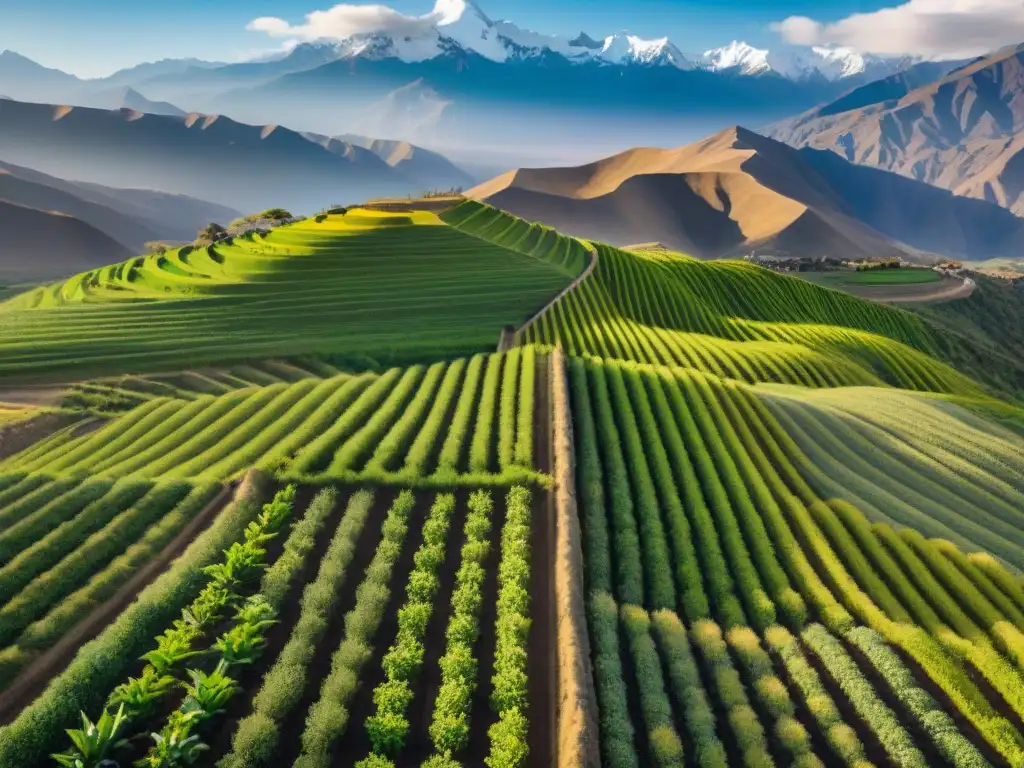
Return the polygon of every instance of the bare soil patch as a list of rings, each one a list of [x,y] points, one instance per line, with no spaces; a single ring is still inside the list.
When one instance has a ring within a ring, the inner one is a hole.
[[[0,429],[0,459],[5,459],[19,453],[58,431],[82,420],[84,429],[90,422],[85,422],[80,414],[57,412],[47,412],[23,420],[12,423]],[[97,428],[104,422],[99,421]]]

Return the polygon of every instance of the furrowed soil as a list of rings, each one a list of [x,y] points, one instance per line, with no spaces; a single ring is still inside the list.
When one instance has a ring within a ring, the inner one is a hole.
[[[349,768],[370,754],[372,746],[364,725],[366,719],[374,714],[373,692],[386,678],[382,665],[382,659],[398,636],[398,612],[408,599],[405,588],[415,564],[414,556],[423,543],[423,526],[434,500],[434,494],[423,492],[416,495],[416,504],[409,517],[409,528],[400,558],[394,569],[390,586],[390,597],[384,612],[383,619],[373,642],[373,655],[361,672],[359,688],[349,707],[349,723],[346,732],[335,746],[333,765],[339,768]]]
[[[444,562],[439,571],[440,584],[424,642],[425,647],[424,660],[420,678],[414,686],[414,697],[408,711],[410,727],[407,745],[395,763],[402,768],[414,768],[430,757],[433,751],[429,730],[434,700],[441,683],[439,661],[445,650],[445,631],[452,613],[451,596],[454,590],[455,575],[459,568],[461,548],[464,542],[463,529],[467,513],[468,491],[456,492],[456,507],[450,523]]]
[[[373,558],[380,538],[383,523],[396,493],[380,489],[376,493],[372,507],[358,539],[355,557],[348,567],[339,598],[323,638],[316,650],[307,672],[305,692],[299,704],[282,725],[279,753],[281,765],[293,765],[301,752],[301,739],[308,710],[319,699],[321,686],[331,670],[332,656],[344,638],[344,616],[354,607],[357,587],[361,582],[365,572]]]

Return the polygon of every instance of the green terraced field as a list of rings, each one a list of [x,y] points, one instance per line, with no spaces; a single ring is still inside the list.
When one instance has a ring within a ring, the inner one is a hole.
[[[277,229],[267,237],[134,260],[16,298],[1,308],[0,376],[68,382],[65,427],[0,460],[0,766],[44,766],[55,751],[75,757],[67,730],[122,709],[117,760],[163,766],[165,745],[187,743],[191,765],[223,768],[456,766],[592,768],[977,768],[1024,765],[1024,416],[1014,378],[991,375],[1012,348],[941,328],[922,317],[740,262],[702,262],[666,250],[627,251],[571,238],[468,201],[441,214],[352,212]],[[246,478],[231,502],[224,484]]]
[[[253,235],[199,249],[186,249],[135,259],[27,293],[1,305],[0,376],[7,382],[189,367],[258,358],[316,353],[351,360],[417,360],[471,353],[493,346],[503,325],[520,324],[584,268],[582,264],[566,261],[557,249],[565,239],[553,240],[528,255],[481,241],[445,225],[433,214],[400,215],[359,211],[279,228],[265,237]]]

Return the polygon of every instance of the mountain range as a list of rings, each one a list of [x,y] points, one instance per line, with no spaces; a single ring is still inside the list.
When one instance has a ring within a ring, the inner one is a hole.
[[[537,34],[510,21],[494,20],[472,0],[441,0],[413,31],[361,33],[342,40],[312,40],[248,62],[226,64],[185,59],[142,64],[101,79],[85,80],[41,66],[9,50],[0,55],[0,91],[18,100],[110,108],[121,89],[127,88],[118,106],[154,113],[195,112],[226,115],[254,124],[285,124],[297,130],[330,136],[349,133],[406,141],[436,149],[459,162],[501,155],[510,165],[561,158],[584,159],[623,148],[623,129],[628,123],[631,143],[676,145],[731,123],[762,125],[832,100],[853,88],[902,71],[919,62],[912,58],[872,56],[839,46],[756,48],[738,40],[703,52],[686,52],[667,37],[648,39],[625,32],[596,37],[583,33],[571,38]],[[577,139],[581,123],[587,126],[588,142],[584,148]],[[174,108],[140,109],[141,99]],[[262,22],[269,32],[286,23],[266,18]]]
[[[144,252],[146,242],[165,240],[191,240],[202,226],[212,221],[227,222],[239,215],[236,210],[193,198],[141,189],[121,189],[80,182],[72,182],[5,162],[0,162],[0,280],[8,281],[53,279]]]
[[[854,163],[881,168],[967,196],[996,203],[1024,216],[1024,46],[1018,46],[972,61],[942,76],[918,82],[912,70],[847,94],[844,98],[769,127],[767,134],[793,146],[829,150]]]
[[[1001,207],[979,200],[972,200],[893,173],[851,164],[833,153],[808,148],[799,150],[736,126],[691,145],[671,150],[637,148],[581,167],[514,170],[467,192],[468,196],[488,202],[523,218],[540,221],[572,234],[622,245],[654,241],[701,258],[737,257],[753,252],[765,255],[852,258],[905,257],[918,261],[1017,253],[1024,247],[1024,221]]]
[[[129,109],[96,109],[2,100],[0,104],[0,159],[53,175],[113,186],[163,190],[167,193],[200,197],[245,213],[279,205],[306,214],[333,203],[351,203],[377,195],[417,194],[426,188],[468,185],[470,179],[445,159],[411,145],[379,144],[368,138],[331,139],[325,136],[307,136],[277,125],[249,125],[221,116],[192,113],[184,116],[151,114]]]

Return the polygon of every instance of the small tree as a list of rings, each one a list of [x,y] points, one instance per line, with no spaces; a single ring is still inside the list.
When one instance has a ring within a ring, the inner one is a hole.
[[[282,208],[270,208],[257,215],[258,218],[268,219],[274,221],[283,221],[293,218],[292,214],[288,211]]]
[[[224,237],[227,233],[224,227],[219,224],[210,222],[198,234],[198,239],[203,240],[215,241]]]
[[[144,243],[148,253],[153,254],[164,254],[168,249],[167,244],[159,241],[152,241]]]

